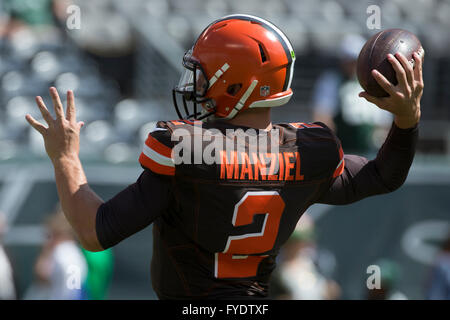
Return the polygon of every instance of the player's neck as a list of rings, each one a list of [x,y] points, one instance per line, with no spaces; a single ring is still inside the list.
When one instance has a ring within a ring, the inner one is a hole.
[[[270,108],[256,108],[254,109],[249,109],[242,112],[235,116],[234,118],[226,121],[233,125],[242,126],[258,129],[270,130],[272,127]]]

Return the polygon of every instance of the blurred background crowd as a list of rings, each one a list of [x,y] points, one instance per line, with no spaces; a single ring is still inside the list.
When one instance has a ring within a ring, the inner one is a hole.
[[[381,28],[403,28],[413,32],[419,37],[427,53],[424,70],[425,86],[422,107],[421,131],[417,157],[406,185],[393,194],[366,200],[347,207],[313,206],[305,216],[279,258],[279,269],[274,277],[273,299],[450,299],[449,201],[450,175],[450,0],[245,0],[0,0],[0,212],[0,299],[127,299],[154,298],[148,270],[151,253],[151,227],[104,253],[92,254],[79,247],[58,208],[52,170],[46,158],[41,137],[27,125],[23,115],[29,113],[41,119],[33,98],[40,94],[49,105],[48,86],[55,86],[61,93],[74,89],[79,119],[85,121],[81,139],[81,156],[92,188],[106,200],[137,178],[140,168],[137,160],[143,141],[158,120],[176,119],[171,100],[171,89],[177,83],[182,70],[181,57],[210,22],[227,14],[242,13],[260,16],[272,22],[285,32],[293,44],[297,57],[292,85],[294,95],[289,104],[273,112],[274,121],[322,121],[332,128],[342,140],[345,152],[373,156],[382,143],[392,120],[390,115],[365,102],[356,95],[361,89],[355,77],[355,62],[364,41],[380,30],[368,28],[367,21],[373,12],[367,9],[371,4],[380,8]],[[369,290],[366,285],[370,264],[381,268],[381,288]],[[79,26],[70,24],[78,9]],[[79,267],[68,273],[68,265]],[[69,282],[76,289],[67,290]]]

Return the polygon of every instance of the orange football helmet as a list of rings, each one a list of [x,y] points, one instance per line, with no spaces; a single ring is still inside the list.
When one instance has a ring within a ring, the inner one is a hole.
[[[249,108],[282,106],[289,101],[293,93],[290,87],[293,75],[295,58],[293,47],[284,33],[273,24],[261,18],[249,15],[238,14],[226,16],[213,22],[203,31],[193,46],[183,57],[183,65],[186,69],[178,84],[173,90],[173,100],[179,118],[188,118],[201,119],[213,114],[217,117],[230,119],[240,112]],[[182,95],[183,105],[186,116],[183,117],[177,102],[177,93]],[[193,114],[188,110],[187,101],[193,102],[194,106]],[[203,108],[202,112],[197,112],[197,104],[201,104]]]

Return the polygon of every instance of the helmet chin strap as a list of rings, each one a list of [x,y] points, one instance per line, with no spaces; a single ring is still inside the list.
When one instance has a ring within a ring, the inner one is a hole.
[[[210,99],[209,101],[204,102],[200,102],[190,101],[195,104],[193,105],[201,104],[202,108],[200,111],[197,111],[197,108],[194,108],[194,113],[190,114],[186,112],[186,117],[180,117],[180,119],[188,119],[201,120],[207,118],[216,113],[216,109],[213,107],[206,108],[204,105],[210,103]],[[185,99],[183,99],[183,102],[186,107],[186,111],[187,109],[187,103]]]
[[[204,109],[200,112],[200,116],[195,119],[200,120],[206,121],[207,119],[208,121],[208,118],[214,115],[216,111],[215,110],[211,111],[208,111]]]
[[[208,101],[200,103],[201,107],[201,111],[194,115],[195,118],[196,116],[196,120],[205,120],[216,113],[216,109],[214,107],[214,103],[212,100],[208,100]]]

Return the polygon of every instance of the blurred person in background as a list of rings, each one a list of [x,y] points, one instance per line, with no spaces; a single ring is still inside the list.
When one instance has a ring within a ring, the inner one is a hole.
[[[58,20],[62,20],[65,15],[65,9],[70,1],[62,0],[57,1],[53,0],[2,0],[2,8],[9,18],[7,22],[0,29],[0,36],[12,37],[17,33],[26,29],[33,28],[49,28],[56,26],[58,24]],[[45,29],[46,33],[49,29]]]
[[[325,275],[331,273],[322,271],[320,261],[323,256],[328,262],[335,261],[334,257],[330,257],[328,252],[324,253],[324,257],[317,247],[315,240],[316,237],[315,232],[314,222],[309,215],[304,214],[299,221],[295,230],[283,248],[280,256],[279,265],[274,277],[274,297],[278,299],[293,300],[327,300],[338,299],[340,296],[340,288],[337,283]],[[331,268],[334,269],[335,263],[332,262]]]
[[[85,281],[87,273],[87,266],[82,252],[78,245],[71,227],[70,226],[61,210],[58,210],[48,218],[46,224],[47,235],[48,237],[41,250],[34,267],[35,282],[25,295],[25,299],[52,300],[79,300],[83,298],[83,290],[82,286]]]
[[[82,298],[89,300],[102,300],[107,299],[108,291],[112,280],[114,261],[114,255],[111,249],[99,252],[94,252],[88,251],[81,247],[82,251],[87,264],[88,271],[85,283],[83,287],[84,294]]]
[[[73,39],[77,46],[83,50],[85,54],[97,63],[100,73],[114,80],[118,86],[122,96],[127,97],[134,95],[133,82],[135,75],[136,37],[128,20],[120,13],[116,9],[112,0],[107,0],[99,2],[89,1],[73,0],[73,4],[79,6],[83,16],[82,25],[80,29],[72,33]]]
[[[7,228],[6,224],[6,220],[2,212],[0,212],[0,300],[11,300],[16,299],[16,290],[14,282],[13,271],[9,258],[4,249],[2,240]]]
[[[431,277],[428,290],[426,295],[427,299],[436,300],[450,300],[450,232],[443,245],[440,253],[433,267],[432,268]]]
[[[367,300],[408,300],[407,296],[396,288],[399,279],[401,274],[399,265],[395,261],[388,259],[384,258],[376,262],[375,265],[379,266],[381,272],[380,287],[379,289],[368,289],[367,296]]]
[[[381,144],[384,140],[392,120],[392,118],[389,113],[378,108],[374,108],[369,102],[358,98],[358,94],[362,89],[357,79],[356,72],[357,59],[360,51],[365,42],[364,38],[355,34],[345,36],[338,51],[339,66],[335,69],[326,70],[319,78],[315,85],[312,98],[313,116],[313,121],[319,121],[324,123],[330,128],[335,131],[342,143],[345,152],[366,154],[379,148]]]

